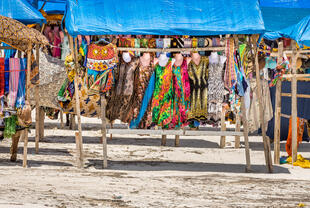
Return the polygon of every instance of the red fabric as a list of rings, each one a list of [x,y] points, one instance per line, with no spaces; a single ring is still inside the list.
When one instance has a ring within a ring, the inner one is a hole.
[[[0,97],[4,96],[5,81],[5,77],[4,73],[5,69],[5,64],[4,60],[5,62],[4,58],[0,58]]]
[[[297,149],[300,143],[302,142],[302,138],[304,130],[304,124],[305,124],[304,120],[297,117]],[[289,130],[287,139],[286,148],[287,154],[290,156],[292,156],[292,116],[289,121]]]

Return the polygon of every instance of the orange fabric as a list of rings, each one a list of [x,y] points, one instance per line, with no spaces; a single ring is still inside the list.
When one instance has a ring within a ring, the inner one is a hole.
[[[304,123],[305,125],[304,119],[301,119],[297,117],[297,149],[299,145],[302,141],[302,138],[304,130]],[[287,139],[286,148],[287,154],[290,156],[292,156],[292,118],[291,116],[289,123],[289,130]]]

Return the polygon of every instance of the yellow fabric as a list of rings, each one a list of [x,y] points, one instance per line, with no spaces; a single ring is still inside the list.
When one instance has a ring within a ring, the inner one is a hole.
[[[293,166],[299,166],[303,168],[310,168],[310,161],[302,157],[303,156],[299,154],[297,157],[297,161],[293,163]],[[291,156],[287,158],[287,162],[291,164],[292,162],[292,158]]]
[[[44,18],[48,21],[62,21],[63,15],[61,14],[48,14],[42,9],[38,10],[40,11]]]

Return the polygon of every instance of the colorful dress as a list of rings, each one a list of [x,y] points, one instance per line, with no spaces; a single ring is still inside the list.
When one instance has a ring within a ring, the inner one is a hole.
[[[155,88],[153,93],[152,108],[152,122],[164,128],[169,128],[169,125],[172,120],[173,112],[173,96],[172,63],[172,59],[170,58],[166,66],[165,67],[161,67],[161,66],[157,64],[155,68]]]
[[[170,128],[179,128],[183,125],[186,125],[189,100],[189,93],[186,92],[186,88],[190,90],[189,87],[189,83],[187,69],[187,63],[185,59],[184,58],[182,65],[180,66],[175,66],[175,64],[172,68],[173,78],[173,117],[172,122],[170,126]]]
[[[216,54],[213,58],[212,54],[209,58],[209,68],[208,89],[208,119],[214,122],[218,122],[220,120],[221,116],[222,109],[222,105],[224,98],[225,90],[224,92],[223,70],[225,57],[220,56]]]
[[[193,60],[189,63],[188,67],[188,71],[190,86],[190,108],[188,114],[188,120],[191,121],[193,120],[202,121],[207,119],[208,111],[207,103],[208,85],[208,67],[209,61],[207,57],[201,57],[200,63],[197,66],[193,61]]]

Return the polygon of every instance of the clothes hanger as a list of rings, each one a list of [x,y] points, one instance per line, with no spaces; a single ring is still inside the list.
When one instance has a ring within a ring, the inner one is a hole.
[[[97,41],[93,43],[98,44],[102,42],[108,44],[109,44],[111,43],[103,38],[102,38]]]

